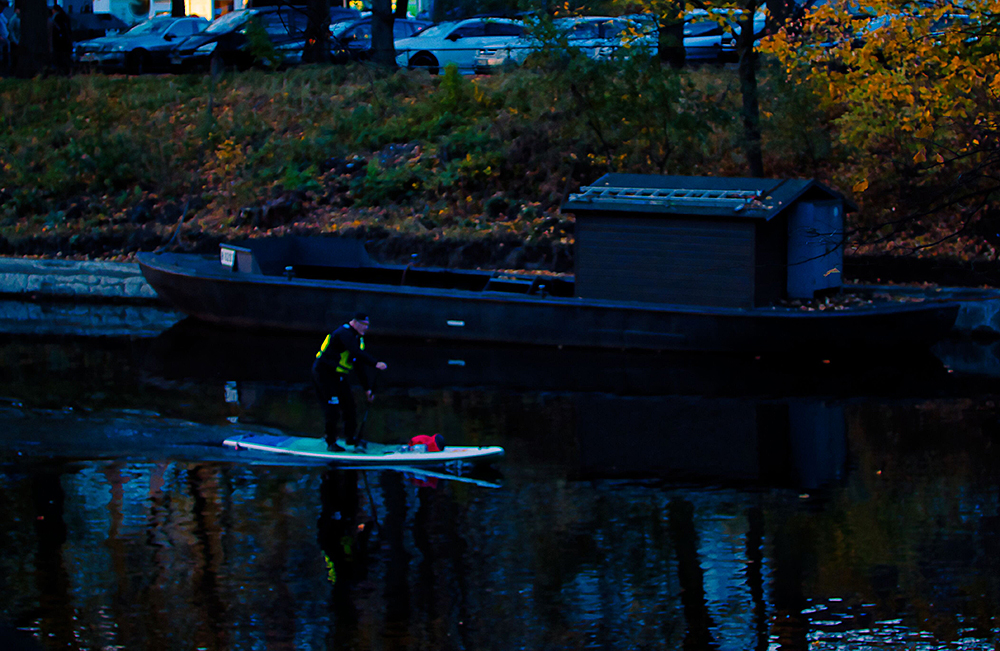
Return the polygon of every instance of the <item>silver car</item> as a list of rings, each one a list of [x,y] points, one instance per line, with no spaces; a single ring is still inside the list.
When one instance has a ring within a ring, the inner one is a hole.
[[[656,56],[658,48],[658,34],[656,20],[643,16],[585,16],[555,19],[553,23],[555,42],[564,42],[569,49],[575,49],[590,59],[608,59],[617,54],[644,52],[651,56]],[[521,65],[530,53],[541,50],[552,37],[543,36],[536,32],[509,42],[479,49],[475,62],[475,72],[484,74],[508,65]]]
[[[472,73],[477,54],[481,48],[507,44],[520,38],[525,32],[525,25],[519,20],[486,17],[469,19],[432,25],[410,38],[396,40],[397,64],[402,67],[427,69],[433,75],[449,64],[455,64],[461,73]]]
[[[153,18],[136,26],[121,34],[93,39],[77,43],[74,52],[76,63],[107,70],[124,70],[136,74],[168,67],[168,52],[179,42],[202,31],[210,23],[204,18],[192,16],[179,18],[165,16]]]

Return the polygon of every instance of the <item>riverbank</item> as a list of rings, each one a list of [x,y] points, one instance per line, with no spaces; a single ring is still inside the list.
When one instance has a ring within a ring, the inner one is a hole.
[[[137,263],[62,260],[33,258],[0,257],[0,295],[30,300],[68,300],[156,304],[162,301],[144,279]]]

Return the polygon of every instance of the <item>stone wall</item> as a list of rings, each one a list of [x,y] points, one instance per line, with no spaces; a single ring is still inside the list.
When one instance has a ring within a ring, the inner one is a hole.
[[[161,301],[154,290],[147,284],[140,271],[138,264],[94,261],[78,261],[0,257],[0,295],[24,298],[49,298],[152,303]]]

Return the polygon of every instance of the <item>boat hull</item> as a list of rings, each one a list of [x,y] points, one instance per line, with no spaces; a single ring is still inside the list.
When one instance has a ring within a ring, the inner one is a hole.
[[[163,253],[138,256],[143,275],[160,296],[181,311],[203,321],[230,327],[321,333],[333,330],[358,310],[372,314],[374,332],[394,336],[488,342],[631,349],[764,353],[768,352],[858,350],[928,346],[948,335],[958,314],[959,304],[933,301],[820,311],[809,311],[781,308],[709,308],[532,295],[513,295],[503,292],[451,290],[330,280],[314,280],[231,272],[217,264],[217,271],[200,256]]]

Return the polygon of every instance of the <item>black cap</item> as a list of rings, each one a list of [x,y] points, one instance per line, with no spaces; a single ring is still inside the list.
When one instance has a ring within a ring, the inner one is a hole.
[[[353,317],[353,320],[358,321],[365,321],[365,322],[369,321],[368,313],[363,312],[356,312]]]

